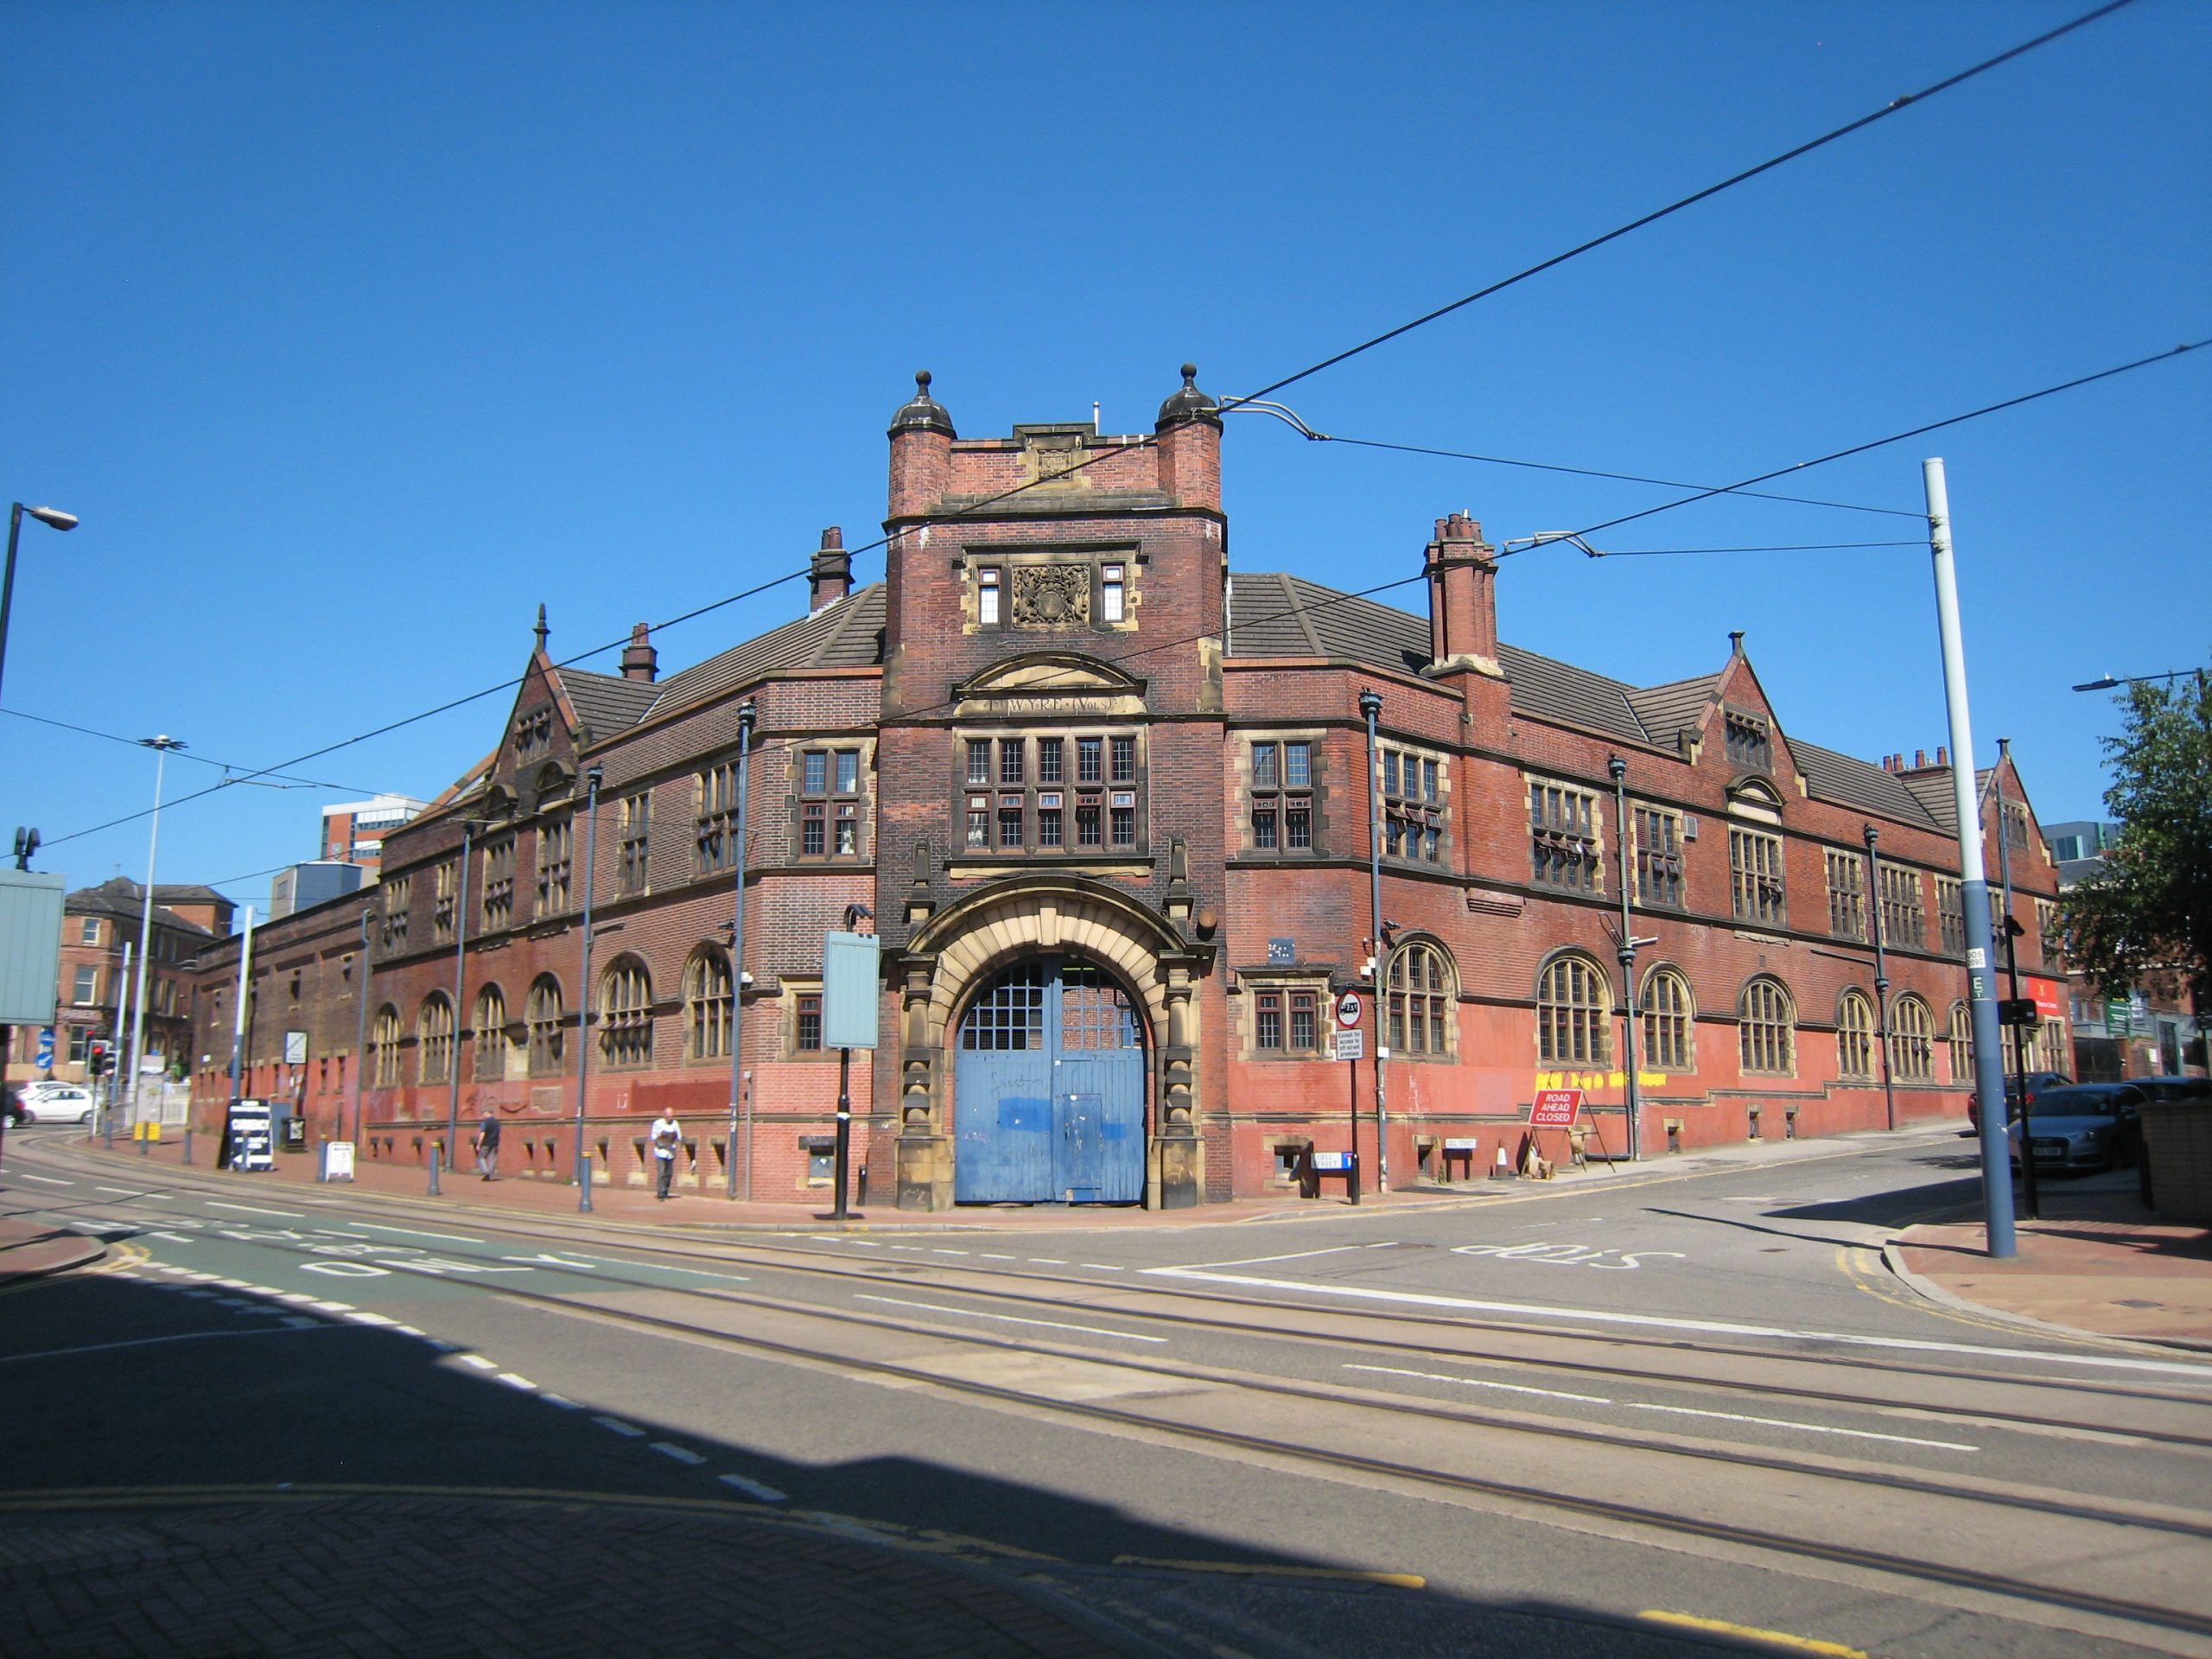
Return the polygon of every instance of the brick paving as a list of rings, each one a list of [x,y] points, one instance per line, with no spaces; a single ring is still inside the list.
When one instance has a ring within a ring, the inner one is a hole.
[[[0,1217],[0,1288],[64,1272],[97,1262],[105,1255],[105,1246],[99,1240],[39,1223]]]
[[[610,1653],[801,1659],[881,1656],[883,1659],[1124,1659],[1160,1651],[1148,1640],[1124,1637],[998,1568],[863,1541],[807,1525],[706,1510],[441,1497],[308,1497],[300,1500],[0,1511],[0,1654],[44,1659],[238,1659],[244,1656],[517,1656],[517,1659],[594,1659]]]

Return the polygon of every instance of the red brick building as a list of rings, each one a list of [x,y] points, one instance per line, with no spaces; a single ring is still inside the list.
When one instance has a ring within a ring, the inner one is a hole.
[[[1626,1154],[1618,883],[1630,883],[1642,1152],[1961,1114],[1970,1079],[1950,777],[1941,760],[1859,761],[1787,735],[1737,636],[1715,672],[1642,688],[1498,643],[1495,552],[1461,514],[1405,544],[1402,569],[1427,574],[1425,618],[1286,575],[1231,571],[1221,490],[1221,417],[1188,372],[1148,438],[1058,424],[963,440],[925,381],[893,420],[886,582],[855,593],[838,531],[813,556],[809,613],[664,680],[641,627],[615,677],[554,667],[542,632],[506,729],[483,769],[387,838],[381,887],[286,919],[257,945],[251,1092],[296,1092],[319,1134],[344,1123],[364,1015],[366,1156],[417,1159],[448,1120],[505,1115],[511,1166],[568,1179],[577,1128],[579,1047],[590,1042],[583,1135],[606,1179],[644,1180],[644,1124],[665,1109],[687,1127],[684,1180],[799,1200],[823,1181],[839,1067],[822,1038],[823,935],[864,906],[883,941],[880,1046],[855,1062],[855,1151],[877,1203],[1136,1202],[1170,1206],[1279,1189],[1298,1147],[1359,1147],[1372,1179],[1379,1105],[1393,1183],[1521,1151],[1532,1091],[1552,1083],[1586,1089],[1599,1150]],[[2015,907],[2037,959],[2054,873],[2006,759]],[[740,715],[751,718],[741,1055],[729,1052]],[[226,1092],[221,951],[208,953],[203,1097]],[[1334,1058],[1334,1008],[1351,996],[1367,1058]],[[1380,938],[1370,905],[1370,823],[1381,838]],[[367,1001],[357,997],[365,905],[371,913]],[[587,993],[581,918],[588,886],[594,918]]]

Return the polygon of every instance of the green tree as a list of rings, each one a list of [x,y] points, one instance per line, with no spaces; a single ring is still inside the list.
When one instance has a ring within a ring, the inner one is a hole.
[[[2103,740],[2114,779],[2104,804],[2122,830],[2100,874],[2075,886],[2062,902],[2069,957],[2107,996],[2118,996],[2164,975],[2188,987],[2201,1020],[2212,1013],[2212,673],[2200,670],[2170,683],[2138,683],[2125,689],[2122,734]]]

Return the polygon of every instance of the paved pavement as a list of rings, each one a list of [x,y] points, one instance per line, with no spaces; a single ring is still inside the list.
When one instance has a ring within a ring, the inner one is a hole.
[[[10,1217],[0,1217],[0,1290],[87,1266],[102,1259],[106,1248],[99,1239],[43,1224]]]
[[[429,1495],[404,1497],[270,1494],[261,1499],[88,1505],[78,1501],[0,1500],[0,1652],[60,1656],[391,1654],[555,1659],[626,1653],[798,1659],[859,1654],[906,1659],[958,1654],[978,1659],[1137,1659],[1165,1651],[1037,1585],[964,1563],[882,1546],[798,1519],[757,1517],[709,1507]]]
[[[1978,1215],[1911,1227],[1887,1251],[1893,1270],[1916,1290],[1938,1300],[2074,1332],[2212,1351],[2212,1230],[2170,1222],[2141,1205],[2134,1170],[2067,1179],[2044,1179],[2041,1219],[2016,1224],[2018,1255],[2002,1262],[1986,1255],[1985,1227]]]

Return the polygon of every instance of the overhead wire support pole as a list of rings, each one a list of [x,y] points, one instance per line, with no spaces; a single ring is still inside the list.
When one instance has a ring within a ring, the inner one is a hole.
[[[1987,1249],[1992,1257],[2007,1260],[2017,1254],[1999,1030],[1989,962],[1992,920],[1974,767],[1971,725],[1945,472],[1940,457],[1923,462],[1948,726],[1955,811],[1961,860],[1961,903],[1974,1039],[1973,1053]]]
[[[468,909],[468,875],[474,832],[481,821],[465,818],[462,823],[463,836],[456,869],[454,899],[454,953],[452,1001],[452,1036],[448,1053],[448,1119],[446,1134],[446,1163],[448,1169],[455,1168],[461,1084],[461,1039],[463,1025],[466,936]]]
[[[1992,772],[1991,786],[1996,799],[2002,919],[1994,931],[2003,938],[2009,1001],[2016,1010],[2020,999],[2016,942],[2020,929],[2014,918],[2010,861],[2009,826],[2002,779],[2003,766],[2009,755],[2009,739],[1999,739],[1999,763]],[[2014,1074],[2020,1103],[2021,1122],[2019,1154],[2022,1208],[2027,1219],[2040,1219],[2039,1176],[2034,1163],[2031,1124],[2028,1052],[2021,1026],[2011,1025]],[[1976,828],[1979,834],[1980,823],[1978,809]]]
[[[360,946],[361,965],[357,1014],[357,1046],[354,1057],[352,1096],[353,1139],[358,1148],[362,1133],[365,1073],[368,1058],[368,1012],[371,997],[372,908],[364,906],[360,917]]]
[[[251,969],[255,924],[255,910],[251,905],[245,908],[245,925],[240,938],[240,957],[233,1024],[233,1042],[230,1066],[230,1090],[223,1135],[226,1139],[229,1128],[228,1113],[236,1109],[242,1098],[245,1052],[247,1004],[251,982]],[[185,1161],[190,1163],[190,1120],[188,1115]]]
[[[740,1134],[743,1128],[743,1198],[749,1203],[752,1194],[750,1125],[741,1125],[744,1084],[741,1036],[745,981],[746,901],[745,894],[750,753],[757,715],[756,703],[749,697],[738,709],[739,749],[735,786],[737,797],[732,854],[734,867],[729,1047],[730,1070],[730,1118],[726,1158],[726,1196],[735,1200],[740,1193]]]
[[[1625,760],[1617,754],[1609,757],[1608,768],[1616,791],[1617,848],[1620,908],[1618,956],[1622,974],[1624,1065],[1624,1103],[1630,1162],[1641,1160],[1640,1104],[1637,1021],[1637,1007],[1634,967],[1639,941],[1632,932],[1631,907],[1632,896]]]
[[[1374,958],[1376,1030],[1372,1064],[1376,1119],[1376,1192],[1388,1192],[1386,1060],[1389,1035],[1387,1011],[1391,952],[1386,940],[1382,900],[1382,803],[1381,798],[1377,721],[1383,703],[1381,696],[1371,690],[1362,690],[1357,703],[1365,722],[1368,750],[1370,916]],[[1357,1159],[1355,1122],[1354,1164]]]
[[[1863,826],[1863,839],[1866,845],[1868,918],[1874,950],[1874,982],[1877,1001],[1877,1039],[1880,1046],[1886,1128],[1894,1132],[1897,1126],[1892,1068],[1889,1048],[1890,992],[1891,982],[1887,973],[1884,920],[1882,913],[1877,827],[1870,823]]]
[[[575,1162],[579,1189],[578,1211],[585,1213],[593,1210],[592,1176],[586,1153],[588,1083],[590,1053],[592,1010],[594,1000],[591,978],[592,937],[594,893],[596,806],[603,774],[602,768],[595,764],[587,770],[587,839],[581,934],[581,982],[579,986],[577,1081]]]

